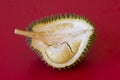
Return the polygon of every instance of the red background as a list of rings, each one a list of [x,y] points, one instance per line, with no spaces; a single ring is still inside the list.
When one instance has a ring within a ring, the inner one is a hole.
[[[120,0],[0,0],[0,52],[0,80],[120,80]],[[70,69],[64,70],[58,71],[60,70],[53,70],[45,65],[33,51],[26,45],[25,38],[14,34],[14,29],[17,28],[24,29],[33,21],[40,18],[53,14],[62,13],[66,13],[64,12],[70,13],[74,13],[85,16],[91,20],[94,24],[96,29],[97,37],[89,51],[88,54],[81,63]]]

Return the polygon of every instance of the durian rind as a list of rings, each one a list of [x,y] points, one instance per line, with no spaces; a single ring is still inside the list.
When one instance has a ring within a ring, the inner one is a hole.
[[[86,18],[85,17],[74,14],[63,14],[65,15],[60,14],[58,15],[53,15],[49,17],[45,17],[36,21],[35,21],[26,28],[26,30],[31,32],[34,30],[32,30],[35,25],[40,24],[46,24],[57,21],[57,20],[66,19],[75,19],[76,21],[76,19],[80,20],[84,20],[85,21],[90,25],[93,27],[93,24]],[[60,70],[63,69],[70,68],[76,65],[77,63],[82,61],[88,50],[91,45],[92,41],[93,42],[95,38],[95,30],[93,33],[89,38],[88,43],[87,41],[88,45],[87,43],[86,48],[84,48],[82,55],[79,57],[80,58],[75,61],[74,62],[74,63],[68,66],[67,65],[64,67],[55,67],[52,65],[46,62],[44,60],[43,56],[42,56],[40,51],[34,48],[31,44],[31,38],[27,38],[26,41],[28,46],[34,51],[36,51],[34,52],[38,54],[37,55],[41,57],[41,58],[45,63],[46,64],[47,63],[48,65],[49,66],[53,68],[53,69],[56,68]]]

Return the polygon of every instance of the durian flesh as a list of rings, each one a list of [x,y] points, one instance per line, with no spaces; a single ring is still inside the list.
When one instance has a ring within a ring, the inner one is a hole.
[[[90,44],[91,40],[91,36],[93,36],[94,32],[94,28],[89,21],[85,18],[77,15],[72,15],[72,14],[70,15],[60,15],[44,18],[35,22],[29,27],[27,31],[23,31],[18,29],[15,29],[15,33],[21,35],[28,37],[29,37],[29,39],[28,43],[34,50],[38,52],[38,54],[42,56],[43,60],[49,65],[55,68],[63,68],[68,67],[72,65],[74,65],[75,62],[81,59],[81,57],[85,54],[83,54],[86,50],[88,45]]]

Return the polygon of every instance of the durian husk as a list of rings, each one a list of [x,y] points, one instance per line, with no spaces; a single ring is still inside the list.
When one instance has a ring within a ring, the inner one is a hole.
[[[53,15],[49,17],[45,17],[36,21],[35,21],[26,28],[27,31],[32,32],[33,30],[32,29],[35,25],[40,24],[48,24],[55,21],[62,19],[80,19],[81,21],[81,19],[85,21],[92,26],[94,25],[86,18],[85,17],[74,14],[63,14],[65,15],[60,14],[58,15]],[[45,62],[43,56],[41,55],[42,53],[31,45],[31,38],[27,37],[26,40],[28,46],[36,53],[37,53],[37,55],[41,57],[41,58],[45,63],[46,64],[54,69],[55,68],[59,69],[59,70],[73,67],[74,66],[77,64],[79,63],[77,62],[81,62],[86,55],[87,52],[89,48],[94,40],[96,35],[95,30],[94,30],[92,35],[90,36],[85,49],[83,51],[82,55],[78,57],[80,58],[78,59],[72,64],[68,66],[67,65],[64,67],[55,67],[50,64],[47,64],[49,63]]]

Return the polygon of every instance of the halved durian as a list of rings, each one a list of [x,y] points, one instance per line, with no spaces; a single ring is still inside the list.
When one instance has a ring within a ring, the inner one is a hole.
[[[31,48],[35,51],[37,51],[38,55],[42,56],[43,60],[47,63],[54,68],[59,68],[57,69],[68,67],[72,65],[74,65],[74,63],[80,60],[81,60],[84,55],[84,54],[88,48],[94,36],[94,29],[93,25],[91,25],[90,21],[89,21],[85,18],[78,15],[70,14],[66,14],[64,15],[57,15],[49,17],[46,17],[37,21],[36,21],[31,25],[27,28],[27,31],[19,30],[20,29],[15,29],[15,34],[17,34],[22,35],[27,37],[27,42]]]

